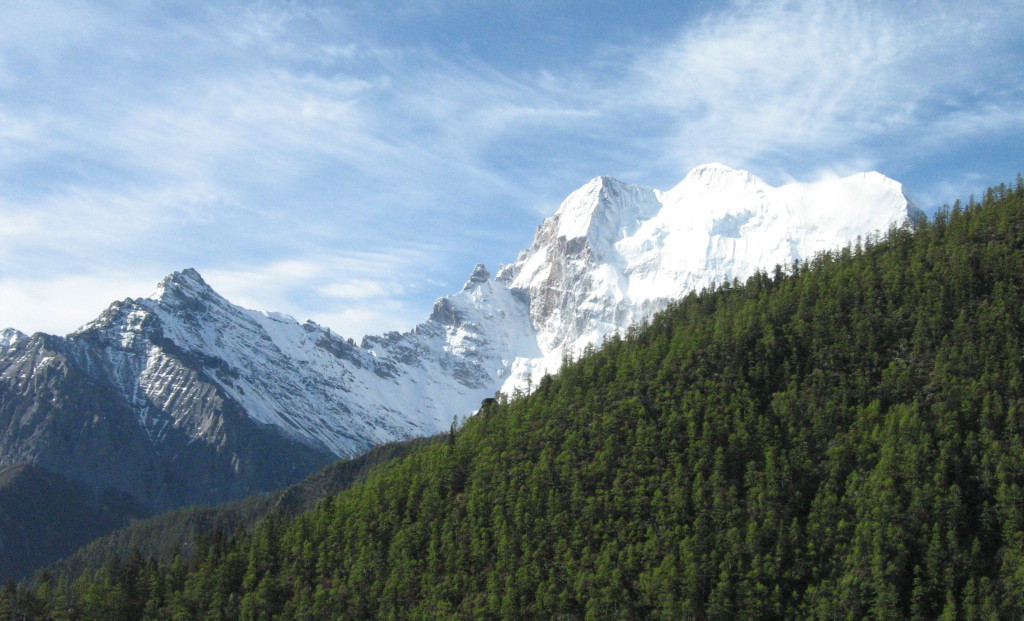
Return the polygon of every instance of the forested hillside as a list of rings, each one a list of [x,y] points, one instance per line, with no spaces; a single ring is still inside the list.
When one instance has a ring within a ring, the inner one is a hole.
[[[270,514],[293,515],[312,508],[319,499],[335,494],[366,478],[367,473],[376,466],[402,457],[417,447],[434,442],[436,438],[420,438],[379,446],[358,457],[335,462],[294,485],[277,492],[253,496],[243,500],[213,505],[193,506],[138,520],[130,525],[94,540],[51,568],[50,573],[61,579],[73,579],[86,569],[97,569],[113,557],[141,553],[159,560],[171,560],[176,552],[189,556],[199,541],[213,537],[220,537],[251,526]]]
[[[19,579],[28,577],[38,568],[52,563],[113,528],[150,515],[149,510],[128,495],[111,490],[99,491],[84,483],[65,478],[32,463],[0,468],[0,582],[9,578]]]
[[[0,610],[88,619],[145,618],[328,619],[332,618],[989,619],[1024,619],[1024,179],[1014,186],[992,189],[980,204],[957,205],[914,230],[902,229],[805,263],[689,296],[645,325],[566,366],[558,377],[544,379],[527,397],[490,402],[457,433],[373,472],[368,479],[296,518],[269,518],[251,530],[206,541],[192,558],[160,563],[137,556],[116,561],[68,586],[45,581],[26,589],[5,588]]]

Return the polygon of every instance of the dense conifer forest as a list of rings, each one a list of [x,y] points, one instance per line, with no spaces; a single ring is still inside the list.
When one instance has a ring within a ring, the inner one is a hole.
[[[0,618],[155,619],[1020,619],[1024,612],[1024,179],[991,190],[980,203],[956,204],[914,230],[905,227],[802,263],[690,295],[644,325],[567,364],[560,374],[531,387],[531,394],[485,403],[481,412],[447,437],[373,470],[368,479],[296,517],[269,516],[251,528],[204,538],[193,553],[159,561],[139,554],[122,556],[68,583],[47,575],[29,586],[7,585],[0,594]]]
[[[335,494],[366,478],[367,473],[377,465],[400,458],[417,447],[434,442],[435,438],[418,438],[412,440],[390,443],[374,448],[359,457],[338,461],[311,475],[301,482],[277,492],[253,496],[243,500],[207,506],[196,506],[175,510],[146,519],[137,520],[128,526],[96,539],[51,567],[47,574],[63,579],[76,577],[85,569],[97,569],[115,556],[128,556],[136,552],[161,560],[171,560],[176,553],[189,556],[197,544],[205,538],[225,536],[238,529],[249,527],[269,514],[292,515],[310,509],[321,498]]]

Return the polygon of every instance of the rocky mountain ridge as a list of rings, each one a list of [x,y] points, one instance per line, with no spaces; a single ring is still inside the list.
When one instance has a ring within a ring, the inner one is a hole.
[[[358,344],[314,323],[237,307],[218,294],[192,268],[168,276],[150,297],[117,302],[80,330],[64,338],[6,330],[0,338],[0,465],[34,461],[64,475],[130,493],[154,508],[227,499],[291,483],[332,458],[356,455],[379,443],[441,432],[499,390],[513,392],[556,370],[564,357],[644,319],[688,291],[810,257],[815,252],[840,246],[858,237],[921,217],[898,183],[874,172],[816,183],[772,187],[751,174],[713,163],[696,169],[666,193],[600,176],[570,195],[539,228],[532,245],[494,275],[478,264],[460,292],[438,300],[429,318],[409,332],[366,337]]]

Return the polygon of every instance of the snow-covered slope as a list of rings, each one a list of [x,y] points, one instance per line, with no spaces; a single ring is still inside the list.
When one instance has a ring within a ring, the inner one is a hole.
[[[438,300],[429,318],[410,332],[367,337],[359,345],[311,322],[300,323],[285,315],[252,311],[235,306],[213,291],[193,269],[170,275],[151,297],[117,302],[99,318],[68,338],[70,359],[123,396],[152,442],[159,444],[167,431],[186,432],[197,442],[219,442],[224,422],[211,415],[211,401],[309,446],[341,456],[354,455],[377,443],[445,431],[455,416],[467,416],[497,390],[512,391],[557,369],[567,351],[576,352],[650,315],[691,290],[790,263],[919,216],[897,183],[874,172],[820,183],[772,187],[748,173],[713,163],[694,170],[678,185],[665,193],[600,177],[576,191],[540,226],[532,245],[493,277],[479,264],[459,293]],[[10,330],[0,338],[0,355],[25,336]]]
[[[0,332],[0,354],[1,354],[18,343],[18,342],[27,338],[27,336],[18,330],[11,328],[7,328]]]
[[[542,224],[531,247],[498,274],[498,280],[531,301],[531,315],[541,356],[517,355],[504,386],[506,391],[557,369],[567,349],[575,352],[647,317],[690,291],[752,275],[757,269],[772,270],[775,265],[786,266],[824,250],[836,249],[861,236],[920,218],[922,214],[906,197],[900,184],[877,173],[864,173],[841,179],[772,187],[750,173],[710,163],[692,170],[680,184],[665,193],[624,183],[605,177],[597,178],[567,198],[556,213]]]
[[[505,351],[521,349],[522,334],[530,334],[527,316],[513,314],[520,306],[508,289],[494,286],[482,265],[460,293],[439,301],[430,320],[408,333],[366,338],[361,347],[312,322],[299,323],[287,315],[249,310],[233,305],[212,289],[192,268],[166,277],[152,297],[118,302],[96,320],[70,336],[82,364],[112,384],[135,406],[140,423],[156,443],[168,428],[181,427],[181,418],[189,416],[194,401],[208,398],[197,391],[199,374],[254,420],[340,456],[353,455],[373,445],[402,438],[436,433],[452,424],[453,412],[469,413],[481,399],[493,393],[502,376]],[[200,439],[216,421],[205,418],[194,430]],[[481,338],[480,326],[489,326],[486,340]]]

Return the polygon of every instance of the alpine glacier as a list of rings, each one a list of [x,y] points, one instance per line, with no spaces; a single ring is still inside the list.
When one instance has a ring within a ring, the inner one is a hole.
[[[512,393],[557,370],[565,357],[641,321],[690,291],[809,258],[818,251],[838,248],[861,236],[913,222],[922,216],[897,182],[873,172],[845,178],[772,187],[752,174],[710,163],[695,169],[666,193],[600,176],[571,194],[539,228],[531,246],[493,276],[478,264],[460,292],[437,301],[429,318],[409,332],[364,337],[359,344],[313,322],[300,323],[288,316],[242,309],[219,296],[192,268],[168,276],[151,297],[117,302],[100,317],[56,344],[47,342],[93,382],[110,388],[129,407],[147,438],[157,445],[170,430],[200,443],[224,442],[217,433],[224,422],[195,412],[210,410],[214,402],[321,454],[351,457],[378,443],[441,432],[498,391]],[[26,356],[38,338],[7,329],[0,338],[0,376]],[[8,461],[10,439],[1,438],[0,464]]]

